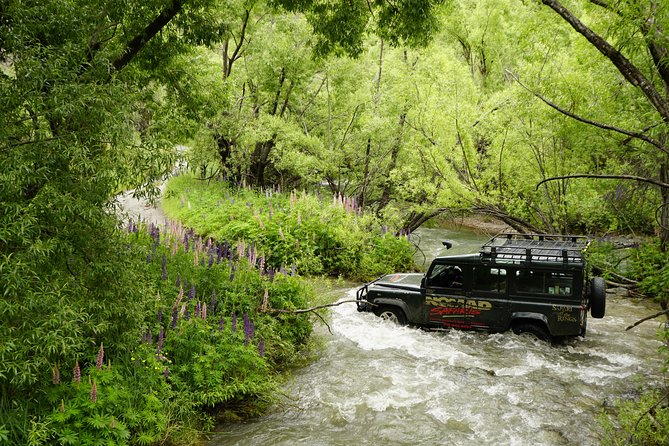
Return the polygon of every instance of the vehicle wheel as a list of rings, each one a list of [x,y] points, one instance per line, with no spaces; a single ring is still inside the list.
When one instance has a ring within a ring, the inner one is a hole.
[[[599,277],[596,277],[591,280],[590,301],[590,308],[591,314],[593,318],[603,318],[605,314],[606,300],[606,287],[604,279]]]
[[[399,308],[391,306],[384,306],[377,308],[374,312],[377,316],[384,320],[388,320],[400,325],[406,325],[406,318],[403,311]]]
[[[519,323],[513,327],[514,334],[518,335],[525,334],[533,336],[540,340],[544,341],[548,341],[550,338],[548,331],[543,327],[536,323]]]

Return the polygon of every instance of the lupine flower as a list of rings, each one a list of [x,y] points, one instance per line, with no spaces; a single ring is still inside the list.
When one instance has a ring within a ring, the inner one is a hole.
[[[171,323],[171,328],[174,329],[175,329],[177,324],[178,318],[178,308],[175,306],[173,309],[173,311]]]
[[[203,303],[202,305],[201,314],[201,318],[204,320],[206,320],[207,316],[207,307],[206,303]]]
[[[178,273],[176,281],[176,287],[179,288],[181,283],[181,277],[180,273]]]
[[[253,334],[253,329],[247,313],[243,313],[243,328],[245,337],[244,344],[247,346]]]
[[[212,314],[215,313],[216,306],[217,302],[217,299],[215,291],[212,291],[209,308]]]
[[[163,314],[162,309],[161,307],[158,311],[157,316],[157,322],[160,324],[162,322]]]
[[[201,307],[201,305],[199,301],[196,304],[195,311],[195,315],[194,315],[196,318],[200,317]]]
[[[58,385],[60,382],[60,374],[59,369],[57,365],[54,365],[53,370],[53,378],[52,380],[53,384]]]
[[[192,284],[188,294],[188,301],[189,301],[195,298],[196,294],[195,286],[193,285]]]
[[[183,303],[180,310],[179,314],[183,317],[187,310],[187,308],[186,303]]]
[[[147,340],[147,342],[148,344],[152,344],[152,335],[151,331],[148,331]]]
[[[163,254],[162,259],[162,278],[163,280],[167,280],[167,273],[166,264],[167,260],[166,258],[166,254]]]
[[[97,386],[95,381],[93,381],[92,384],[90,395],[90,401],[94,403],[97,402]]]
[[[269,303],[268,301],[269,297],[268,290],[266,287],[264,291],[263,301],[261,306],[261,310],[262,312],[266,312],[268,308]]]
[[[101,370],[104,359],[104,351],[103,344],[101,343],[96,359],[96,366],[97,370]]]
[[[213,253],[210,252],[209,256],[208,267],[209,268],[211,268],[214,262],[214,258]]]
[[[81,373],[79,365],[77,361],[73,370],[73,382],[79,384],[81,380]]]
[[[190,315],[189,308],[184,303],[185,308],[184,315],[184,319],[186,320],[190,320]]]
[[[291,267],[291,276],[295,276],[296,272],[296,266],[294,262]]]
[[[157,348],[156,353],[159,354],[162,348],[164,339],[164,330],[162,327],[159,333],[157,344]]]
[[[231,326],[231,330],[232,332],[236,332],[237,322],[237,317],[236,313],[233,313],[232,317]]]
[[[143,343],[146,343],[147,341],[147,335],[146,330],[144,333],[143,331],[142,338],[141,342]]]
[[[223,316],[221,313],[219,320],[219,329],[220,331],[224,331],[225,327],[225,321]]]
[[[189,248],[189,238],[187,233],[184,237],[184,246],[185,252],[188,252]]]
[[[169,369],[170,368],[166,367],[163,373],[165,379],[167,380],[169,375]]]
[[[265,352],[265,344],[264,340],[261,339],[258,344],[258,352],[260,357],[263,357]]]
[[[193,265],[196,266],[198,266],[199,262],[199,250],[195,249],[194,250]]]

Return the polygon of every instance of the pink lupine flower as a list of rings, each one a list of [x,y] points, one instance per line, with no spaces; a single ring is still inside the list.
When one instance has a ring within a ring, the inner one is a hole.
[[[73,382],[79,384],[81,380],[81,374],[80,367],[77,361],[73,370]]]
[[[95,381],[93,381],[92,384],[90,395],[90,401],[94,403],[98,402],[97,401],[97,386]]]
[[[53,378],[52,380],[53,384],[58,385],[60,382],[60,374],[59,369],[57,365],[54,365],[53,370]]]
[[[97,370],[101,370],[104,359],[104,350],[102,342],[100,345],[96,360],[96,368]]]

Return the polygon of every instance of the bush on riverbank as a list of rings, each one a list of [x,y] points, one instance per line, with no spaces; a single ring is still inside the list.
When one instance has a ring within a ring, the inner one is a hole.
[[[262,267],[248,246],[220,244],[202,240],[180,227],[141,229],[132,224],[127,235],[116,239],[119,258],[115,260],[129,269],[134,282],[123,281],[125,294],[133,299],[113,303],[97,332],[63,333],[54,327],[44,341],[78,339],[78,345],[67,355],[54,353],[53,357],[44,357],[45,369],[29,387],[3,382],[13,400],[3,398],[0,410],[0,441],[16,444],[153,444],[167,441],[178,444],[195,443],[200,431],[212,428],[212,413],[231,408],[242,416],[256,415],[271,402],[276,388],[277,372],[291,363],[312,331],[308,317],[276,312],[306,306],[312,292],[298,278]],[[123,324],[112,314],[133,315],[124,326],[123,343],[102,328]],[[118,270],[120,280],[125,273]]]
[[[354,200],[339,196],[334,198],[295,192],[287,193],[268,191],[261,193],[246,189],[232,189],[222,182],[208,182],[197,180],[188,174],[170,179],[162,205],[168,215],[195,229],[197,233],[218,240],[242,240],[252,245],[254,250],[273,268],[296,269],[300,274],[311,275],[324,274],[364,280],[395,271],[413,269],[412,248],[406,236],[398,236],[374,216],[360,213]]]

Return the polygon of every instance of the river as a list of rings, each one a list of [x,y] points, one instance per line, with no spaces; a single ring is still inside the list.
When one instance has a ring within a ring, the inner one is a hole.
[[[244,423],[220,425],[208,446],[239,445],[353,445],[598,445],[602,437],[597,418],[617,398],[634,396],[639,383],[658,380],[660,364],[656,334],[658,322],[646,322],[629,331],[624,328],[657,309],[626,298],[608,295],[606,318],[589,318],[587,335],[560,345],[553,345],[510,333],[492,334],[455,331],[429,332],[380,320],[370,313],[357,313],[354,303],[333,307],[328,323],[333,333],[320,323],[314,333],[322,346],[317,360],[295,372],[283,388],[284,395],[267,415]],[[481,236],[465,231],[422,230],[421,245],[428,262],[436,255],[447,254],[437,241],[445,236],[454,240],[453,252],[470,251],[480,244]],[[336,290],[335,299],[354,299],[355,287]],[[421,263],[424,256],[419,252],[416,259]]]

